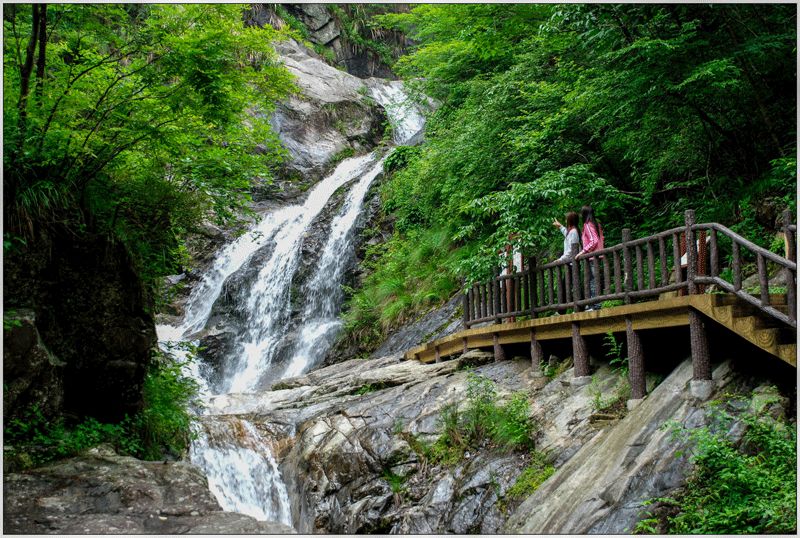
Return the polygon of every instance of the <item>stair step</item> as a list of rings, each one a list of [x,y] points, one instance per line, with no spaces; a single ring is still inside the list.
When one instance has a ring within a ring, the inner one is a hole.
[[[776,352],[779,340],[780,329],[774,328],[763,328],[753,331],[751,341],[767,351]]]
[[[779,344],[777,347],[777,355],[783,360],[795,366],[796,366],[797,356],[797,347],[795,342],[790,344]]]

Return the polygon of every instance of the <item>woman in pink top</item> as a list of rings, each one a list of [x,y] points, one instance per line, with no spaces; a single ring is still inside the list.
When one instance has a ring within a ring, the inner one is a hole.
[[[582,235],[581,240],[583,247],[576,257],[576,259],[580,259],[590,253],[604,248],[604,239],[602,227],[595,218],[592,206],[586,205],[581,208],[581,216],[583,223]],[[596,281],[593,264],[588,262],[589,279],[590,283],[590,297],[597,296]],[[600,308],[600,303],[587,306],[586,310],[596,310]]]

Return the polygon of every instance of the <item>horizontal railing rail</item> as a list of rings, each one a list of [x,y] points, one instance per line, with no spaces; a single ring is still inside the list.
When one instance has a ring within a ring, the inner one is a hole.
[[[791,223],[791,212],[783,212],[786,258],[757,245],[718,223],[695,224],[693,210],[686,210],[685,224],[647,237],[632,239],[630,229],[624,229],[620,243],[572,260],[549,262],[538,266],[534,257],[528,258],[524,270],[509,274],[497,274],[488,281],[477,283],[464,291],[464,327],[486,322],[499,323],[506,319],[571,309],[577,312],[604,301],[621,300],[626,303],[659,297],[662,293],[675,292],[686,294],[704,293],[712,286],[723,292],[733,293],[771,317],[796,328],[796,224]],[[758,281],[752,293],[743,287],[744,262],[755,262]],[[770,293],[769,276],[782,273],[785,290],[780,293]],[[772,298],[777,295],[781,297],[781,304],[771,304]],[[573,259],[577,253],[577,245],[573,245]],[[723,255],[729,262],[722,268]]]

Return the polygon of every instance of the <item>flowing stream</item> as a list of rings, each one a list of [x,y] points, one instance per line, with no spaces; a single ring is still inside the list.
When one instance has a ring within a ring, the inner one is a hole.
[[[343,160],[332,173],[311,188],[304,202],[286,206],[263,215],[253,229],[222,248],[201,280],[193,289],[187,302],[183,319],[179,325],[161,325],[157,327],[161,345],[177,354],[187,354],[177,345],[183,341],[198,345],[227,280],[251,265],[259,253],[268,253],[246,285],[243,302],[237,305],[246,324],[236,336],[232,353],[224,359],[223,378],[213,384],[204,364],[189,364],[188,371],[199,382],[203,395],[256,392],[266,379],[274,380],[300,375],[316,366],[325,356],[334,342],[341,324],[338,318],[343,298],[341,285],[346,269],[354,260],[353,232],[369,188],[381,172],[384,158],[373,152]],[[190,448],[190,459],[207,473],[210,488],[223,509],[247,514],[261,520],[269,520],[293,525],[288,494],[267,439],[250,423],[239,417],[201,417],[197,438]],[[303,301],[299,320],[291,320],[292,280],[298,270],[303,242],[311,227],[341,187],[348,190],[333,219],[318,262],[299,294]],[[408,103],[400,81],[381,81],[374,78],[369,85],[372,97],[384,107],[394,129],[395,144],[406,143],[423,128],[424,118]]]

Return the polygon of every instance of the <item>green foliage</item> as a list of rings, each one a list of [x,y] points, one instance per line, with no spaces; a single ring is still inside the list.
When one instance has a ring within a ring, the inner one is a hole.
[[[619,376],[626,378],[629,370],[627,355],[623,357],[626,342],[618,341],[612,332],[608,331],[604,336],[603,341],[603,345],[606,349],[606,355],[612,368],[619,371]]]
[[[405,485],[408,477],[404,475],[396,474],[389,469],[384,469],[383,473],[380,477],[388,483],[393,493],[397,494],[401,494],[405,491],[406,487]]]
[[[145,378],[143,394],[144,410],[132,417],[127,416],[118,424],[104,424],[90,417],[78,423],[69,424],[62,418],[48,420],[38,405],[34,405],[4,424],[4,439],[6,444],[14,446],[14,452],[26,466],[37,466],[57,459],[75,455],[101,443],[110,443],[120,453],[148,460],[158,460],[169,454],[173,457],[181,457],[188,448],[194,416],[189,411],[190,406],[197,406],[198,387],[195,381],[184,374],[184,367],[192,355],[189,349],[188,359],[180,360],[175,354],[159,352],[154,359]]]
[[[345,306],[344,321],[345,339],[371,351],[390,330],[397,327],[433,306],[438,305],[447,300],[459,287],[454,268],[466,254],[465,249],[455,249],[446,229],[434,229],[411,233],[406,238],[396,233],[388,241],[367,247],[363,265],[369,272],[361,289],[353,292]]]
[[[71,456],[104,442],[113,444],[128,453],[135,453],[141,446],[136,438],[132,436],[130,430],[131,422],[128,418],[122,424],[103,424],[92,418],[87,418],[82,422],[70,427],[66,425],[63,419],[51,421],[46,418],[37,404],[22,411],[19,417],[9,420],[4,426],[4,445],[12,447],[11,457],[17,459],[25,467],[38,466],[60,458]]]
[[[540,485],[555,472],[555,469],[549,461],[544,453],[537,451],[531,451],[531,461],[517,478],[514,484],[505,492],[505,499],[523,499],[533,494]]]
[[[143,390],[144,408],[135,418],[134,424],[142,445],[141,451],[136,455],[144,459],[159,459],[165,453],[169,453],[176,457],[182,456],[186,451],[193,434],[192,425],[195,419],[189,408],[198,406],[197,396],[199,392],[199,387],[196,381],[185,373],[185,369],[196,353],[196,349],[189,349],[185,359],[181,359],[179,353],[164,352],[160,351],[156,353],[145,379]]]
[[[673,426],[677,439],[691,444],[694,469],[681,493],[674,499],[659,499],[653,500],[676,507],[678,513],[667,518],[667,532],[681,534],[796,534],[796,426],[778,420],[748,412],[737,419],[725,411],[719,411],[712,426],[691,430],[678,426]],[[735,445],[727,434],[736,419],[746,428],[741,443]],[[656,527],[652,516],[646,518],[635,530],[642,532],[654,531]]]
[[[248,201],[251,178],[269,181],[283,154],[276,137],[270,130],[266,114],[293,89],[289,74],[279,63],[270,43],[278,34],[269,28],[245,27],[242,22],[243,6],[230,4],[162,4],[140,5],[100,4],[49,4],[45,13],[46,49],[35,48],[36,69],[28,69],[24,53],[34,31],[33,6],[20,4],[4,9],[4,201],[6,229],[20,236],[33,237],[38,229],[63,225],[74,233],[107,233],[125,243],[146,280],[178,271],[185,261],[181,238],[207,216],[222,222],[234,222]],[[253,151],[258,143],[267,151]]]
[[[469,372],[467,376],[466,400],[462,406],[457,403],[451,403],[443,407],[439,419],[442,434],[425,453],[434,462],[449,465],[454,465],[461,461],[466,450],[483,446],[488,443],[494,448],[506,451],[532,448],[535,425],[529,417],[529,404],[526,393],[514,393],[506,403],[498,404],[495,384],[488,378]]]
[[[605,395],[596,377],[593,376],[588,390],[592,397],[592,405],[595,411],[613,414],[618,417],[624,415],[626,410],[625,404],[630,395],[630,385],[626,375],[620,374],[610,394]]]
[[[3,327],[4,331],[10,330],[16,327],[22,327],[22,321],[18,318],[16,310],[10,309],[3,311]]]
[[[515,233],[514,244],[525,254],[548,260],[560,253],[562,238],[549,225],[553,218],[591,202],[603,226],[607,245],[618,242],[624,226],[641,236],[681,224],[684,209],[695,208],[698,221],[718,221],[767,247],[773,242],[775,227],[760,205],[796,209],[795,59],[796,35],[794,10],[781,4],[764,8],[746,5],[464,4],[415,5],[409,13],[389,14],[376,18],[380,24],[406,32],[417,44],[395,67],[414,89],[437,100],[439,106],[428,117],[425,142],[394,168],[383,189],[383,212],[394,220],[398,235],[386,252],[376,252],[377,266],[394,258],[409,258],[423,236],[445,230],[458,260],[444,260],[442,267],[414,268],[407,290],[429,273],[447,272],[468,282],[486,278],[499,265],[497,253]],[[371,301],[375,320],[388,310],[393,318],[402,319],[416,310],[411,301]]]
[[[419,148],[416,146],[399,146],[390,153],[385,160],[383,166],[385,172],[393,172],[404,167],[414,158],[419,154]]]

